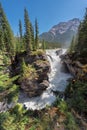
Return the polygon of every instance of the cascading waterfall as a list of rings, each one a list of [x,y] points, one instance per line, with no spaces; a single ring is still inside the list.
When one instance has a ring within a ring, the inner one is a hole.
[[[67,80],[72,76],[68,73],[65,73],[61,71],[61,66],[62,66],[60,57],[58,57],[60,56],[56,54],[56,50],[54,49],[52,50],[46,50],[46,54],[49,56],[47,56],[51,66],[51,73],[49,75],[49,83],[50,81],[49,87],[45,90],[41,96],[30,98],[25,95],[21,94],[21,96],[19,102],[24,104],[27,109],[31,109],[35,110],[36,109],[38,110],[43,108],[47,106],[47,105],[51,105],[56,99],[56,97],[53,93],[53,91],[64,91],[66,86],[67,86],[68,82]],[[67,51],[64,49],[62,49],[62,54],[63,54]]]

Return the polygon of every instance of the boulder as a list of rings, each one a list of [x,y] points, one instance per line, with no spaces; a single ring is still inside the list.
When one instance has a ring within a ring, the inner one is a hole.
[[[42,80],[44,81],[40,83],[39,86],[40,89],[44,89],[44,91],[47,87],[48,89],[49,83],[47,80]]]
[[[56,55],[61,55],[62,53],[62,49],[58,49],[57,51],[56,49]]]
[[[46,89],[49,85],[49,82],[46,80],[45,80],[39,84],[37,82],[33,81],[31,81],[27,79],[28,80],[26,80],[21,83],[21,87],[28,96],[31,97],[39,96],[43,93],[44,89],[45,91]]]

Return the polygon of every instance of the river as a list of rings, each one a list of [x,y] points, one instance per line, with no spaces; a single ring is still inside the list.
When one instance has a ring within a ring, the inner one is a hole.
[[[44,91],[42,95],[37,97],[31,98],[30,98],[23,94],[20,95],[20,99],[22,99],[18,101],[23,104],[27,109],[30,109],[35,110],[35,109],[39,110],[47,106],[52,104],[56,99],[56,97],[53,92],[54,91],[64,91],[68,83],[68,81],[67,80],[72,76],[68,73],[64,73],[66,72],[62,71],[62,65],[61,60],[59,56],[58,54],[57,56],[56,49],[51,49],[53,50],[46,50],[46,54],[49,56],[47,56],[51,66],[51,71],[49,75],[49,83],[50,81],[49,87],[45,90],[47,91]],[[62,53],[63,55],[66,51],[66,49],[62,49],[61,55]]]

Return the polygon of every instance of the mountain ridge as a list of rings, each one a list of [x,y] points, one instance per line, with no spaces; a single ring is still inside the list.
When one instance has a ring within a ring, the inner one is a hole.
[[[78,29],[80,22],[79,18],[74,18],[70,20],[69,20],[66,22],[61,22],[55,25],[47,32],[45,32],[40,35],[40,39],[42,40],[43,39],[46,41],[50,42],[54,42],[63,44],[65,46],[69,46],[69,45],[71,41],[73,36],[75,36],[78,30]]]

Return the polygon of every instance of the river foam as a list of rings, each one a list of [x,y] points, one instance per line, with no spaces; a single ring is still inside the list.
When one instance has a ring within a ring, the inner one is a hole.
[[[48,59],[50,63],[51,67],[51,71],[49,75],[49,83],[50,81],[49,87],[45,90],[47,91],[44,91],[42,95],[37,97],[30,98],[22,92],[20,92],[19,101],[19,103],[21,103],[28,109],[30,109],[35,110],[35,109],[39,110],[47,106],[52,104],[56,99],[56,97],[53,93],[53,91],[64,91],[68,83],[68,81],[67,80],[72,76],[68,73],[62,72],[61,69],[62,65],[61,60],[59,56],[56,52],[58,49],[56,50],[57,49],[53,49],[51,50],[46,50],[46,54],[48,55]],[[62,53],[63,55],[66,51],[66,49],[62,49]]]

